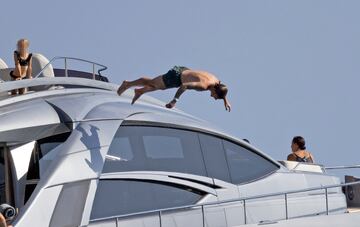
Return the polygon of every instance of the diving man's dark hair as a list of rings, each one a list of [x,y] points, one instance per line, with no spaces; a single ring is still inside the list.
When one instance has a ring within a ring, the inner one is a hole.
[[[214,86],[216,94],[217,94],[218,98],[223,99],[226,97],[228,91],[227,86],[223,84],[221,82],[219,83]]]

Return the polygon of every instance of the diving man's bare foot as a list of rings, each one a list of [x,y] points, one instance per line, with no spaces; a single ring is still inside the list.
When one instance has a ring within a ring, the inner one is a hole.
[[[128,84],[129,82],[125,80],[124,80],[120,87],[119,88],[117,92],[119,96],[121,96],[123,92],[127,90],[128,88]]]
[[[134,92],[134,96],[131,104],[133,105],[136,101],[137,100],[138,100],[143,93],[141,90],[142,89],[135,89]]]

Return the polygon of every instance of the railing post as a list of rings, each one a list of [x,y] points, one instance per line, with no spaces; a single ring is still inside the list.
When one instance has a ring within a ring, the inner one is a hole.
[[[328,188],[325,188],[325,192],[326,206],[326,215],[329,215],[329,211],[328,196]]]
[[[288,220],[288,197],[287,193],[284,194],[285,200],[285,208],[286,216],[286,220]]]
[[[244,224],[247,224],[246,211],[246,204],[245,199],[243,200],[244,206]]]
[[[201,205],[202,214],[202,218],[203,226],[204,227],[206,226],[205,221],[205,214],[204,207],[205,206]]]
[[[158,226],[162,227],[162,212],[160,209],[159,214],[159,223],[160,225]]]
[[[93,64],[93,80],[95,80],[96,79],[95,74],[95,64],[93,62],[92,66]]]
[[[65,75],[65,77],[68,77],[67,62],[67,58],[65,56],[64,61]]]

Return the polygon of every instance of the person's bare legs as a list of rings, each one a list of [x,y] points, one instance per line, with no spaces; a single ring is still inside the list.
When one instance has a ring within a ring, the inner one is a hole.
[[[14,89],[16,90],[11,90],[11,95],[13,96],[17,95],[20,91],[19,89]],[[14,79],[13,77],[11,80],[12,81],[17,81],[21,79],[18,78]]]
[[[0,227],[6,227],[9,225],[7,225],[5,217],[0,213]]]
[[[143,77],[136,80],[132,81],[130,81],[124,80],[120,87],[119,88],[117,92],[119,96],[128,89],[135,86],[151,86],[152,79],[147,77]]]
[[[21,95],[26,93],[26,88],[22,88],[18,89],[18,94]]]
[[[15,90],[11,90],[11,95],[14,96],[18,94],[18,90],[17,89]]]
[[[133,105],[136,101],[136,100],[140,98],[140,96],[144,94],[145,93],[158,90],[162,90],[166,89],[166,87],[163,81],[162,75],[156,77],[150,81],[146,82],[148,84],[141,88],[137,89],[134,90],[134,94],[135,92],[132,102]]]
[[[151,86],[144,86],[144,87],[137,89],[134,90],[134,96],[131,104],[133,105],[140,97],[142,95],[148,92],[154,91],[159,89],[156,88]]]

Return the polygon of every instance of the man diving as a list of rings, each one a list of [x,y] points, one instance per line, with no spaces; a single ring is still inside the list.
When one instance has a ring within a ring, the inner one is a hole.
[[[224,103],[225,109],[230,112],[232,107],[226,97],[228,91],[227,86],[223,84],[212,74],[208,72],[202,71],[193,70],[186,67],[180,66],[175,66],[165,74],[156,77],[152,79],[147,77],[142,77],[136,80],[132,81],[123,81],[117,92],[119,96],[120,95],[129,88],[134,87],[141,87],[134,90],[135,93],[132,102],[133,105],[142,94],[149,92],[159,90],[163,90],[173,88],[178,88],[178,89],[174,97],[166,106],[168,108],[173,108],[180,97],[186,90],[206,91],[206,90],[210,91],[211,95],[215,100],[219,99],[223,99]]]

